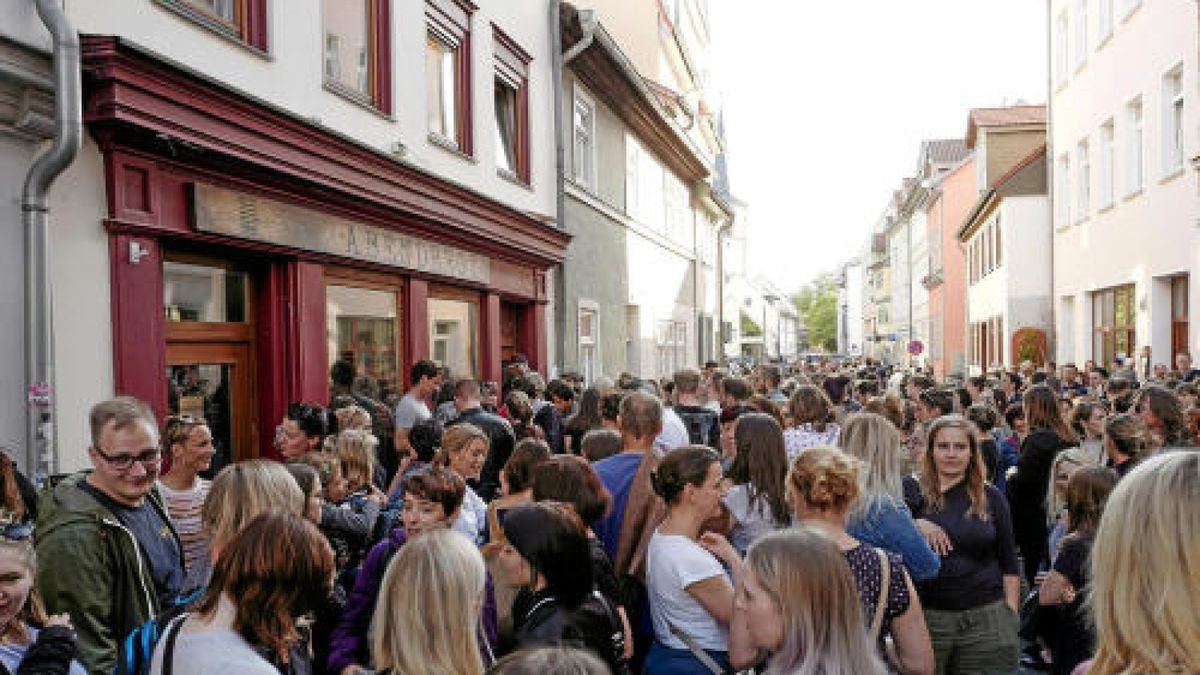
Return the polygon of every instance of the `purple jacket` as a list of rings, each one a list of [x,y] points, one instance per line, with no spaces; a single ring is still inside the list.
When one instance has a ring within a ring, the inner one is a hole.
[[[375,611],[382,579],[389,563],[396,553],[408,540],[402,526],[397,526],[390,531],[388,537],[373,546],[364,559],[345,607],[332,633],[328,663],[329,672],[337,674],[348,665],[357,664],[365,667],[370,664],[370,647],[368,638],[372,616]],[[493,661],[491,645],[497,644],[497,614],[492,580],[489,574],[486,581],[484,606],[482,614],[482,633],[479,637],[481,654],[486,668]]]

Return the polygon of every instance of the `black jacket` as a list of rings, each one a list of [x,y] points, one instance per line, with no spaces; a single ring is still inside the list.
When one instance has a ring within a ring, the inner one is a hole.
[[[544,592],[532,593],[522,590],[515,599],[512,612],[515,632],[516,649],[522,649],[537,646],[568,646],[588,649],[605,661],[615,673],[622,672],[621,665],[624,648],[623,628],[611,606],[597,593],[590,594],[578,607],[569,608],[559,603],[556,598]]]
[[[12,673],[0,663],[0,675],[68,675],[75,652],[75,635],[72,629],[61,626],[53,626],[41,630],[36,641],[29,648],[15,673]]]
[[[1045,546],[1047,529],[1046,499],[1051,469],[1055,456],[1067,446],[1056,433],[1047,429],[1039,429],[1029,434],[1023,442],[1015,476],[1008,481],[1007,485],[1016,541],[1024,547],[1033,547],[1035,551]]]
[[[499,416],[485,411],[479,407],[464,410],[449,426],[468,423],[480,428],[489,439],[489,452],[480,476],[478,494],[484,501],[490,502],[499,492],[499,473],[511,455],[516,442],[514,431],[508,421]]]

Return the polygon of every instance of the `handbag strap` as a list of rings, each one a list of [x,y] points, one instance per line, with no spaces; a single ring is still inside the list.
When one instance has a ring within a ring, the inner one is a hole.
[[[881,566],[881,574],[880,591],[871,626],[870,634],[873,640],[878,640],[889,599],[890,585],[890,562],[886,552],[875,547],[875,552],[879,558]]]
[[[668,622],[669,629],[672,634],[683,642],[696,658],[714,675],[725,675],[726,671],[689,635],[672,623]]]
[[[163,675],[173,675],[173,662],[176,638],[188,616],[188,615],[185,613],[171,622],[167,627],[165,633],[165,642],[163,654],[161,671]]]

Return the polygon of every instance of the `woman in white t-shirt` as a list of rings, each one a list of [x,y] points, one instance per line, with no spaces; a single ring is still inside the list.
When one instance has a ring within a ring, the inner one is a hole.
[[[791,522],[785,491],[785,478],[788,466],[781,427],[772,416],[762,413],[745,413],[735,421],[734,441],[737,451],[728,475],[732,486],[723,500],[734,521],[729,538],[735,549],[743,556],[751,543],[768,532],[789,526]]]
[[[490,445],[489,438],[480,428],[470,424],[463,423],[451,426],[443,433],[441,449],[434,461],[434,465],[446,467],[466,481],[479,479],[487,457]],[[487,527],[488,509],[487,505],[468,484],[458,517],[452,526],[453,530],[461,533],[478,545],[484,542]]]
[[[652,476],[654,490],[668,505],[667,516],[652,535],[647,552],[646,584],[655,637],[646,661],[647,675],[687,675],[713,671],[712,664],[728,671],[728,627],[731,619],[734,589],[722,563],[730,567],[736,582],[741,572],[741,561],[733,547],[720,535],[708,533],[701,536],[702,523],[719,513],[724,490],[719,457],[710,447],[686,446],[667,453]]]

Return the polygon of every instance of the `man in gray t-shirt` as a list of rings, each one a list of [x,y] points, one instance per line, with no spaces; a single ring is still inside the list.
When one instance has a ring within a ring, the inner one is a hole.
[[[409,441],[409,431],[417,423],[431,417],[431,413],[426,402],[437,391],[441,384],[441,370],[430,360],[420,360],[413,364],[410,375],[410,388],[397,404],[394,412],[395,428],[394,443],[396,451],[402,459],[413,454],[413,449]]]

